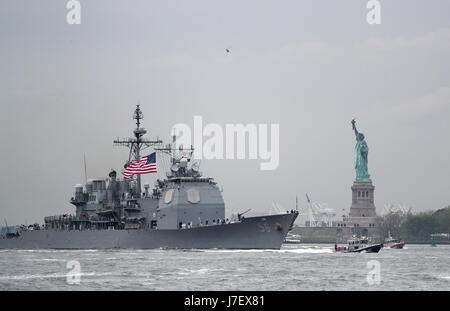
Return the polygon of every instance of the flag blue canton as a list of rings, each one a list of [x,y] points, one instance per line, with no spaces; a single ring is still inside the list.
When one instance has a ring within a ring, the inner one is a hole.
[[[153,152],[153,153],[147,156],[147,160],[146,165],[154,163],[156,163],[156,152]]]

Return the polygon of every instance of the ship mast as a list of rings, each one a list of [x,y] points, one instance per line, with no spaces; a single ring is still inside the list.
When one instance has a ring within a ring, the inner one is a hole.
[[[194,150],[195,149],[191,146],[190,148],[184,148],[181,144],[177,149],[176,140],[177,136],[175,132],[177,132],[173,128],[172,143],[165,146],[166,147],[161,147],[155,148],[156,151],[164,153],[169,155],[170,157],[170,162],[172,166],[170,169],[173,173],[179,174],[183,175],[186,174],[186,167],[183,167],[183,170],[180,172],[178,169],[178,167],[180,160],[179,156],[178,158],[176,152],[191,151],[191,157]]]
[[[119,139],[114,140],[114,146],[127,146],[130,150],[129,157],[126,166],[132,162],[140,160],[140,156],[141,151],[149,147],[162,143],[162,141],[158,139],[156,140],[149,140],[142,137],[148,132],[142,127],[140,127],[143,114],[140,108],[140,105],[136,105],[136,108],[133,115],[133,119],[136,120],[136,128],[133,132],[135,137],[121,140]],[[141,195],[141,175],[137,173],[136,178],[137,182],[136,191],[139,198]]]

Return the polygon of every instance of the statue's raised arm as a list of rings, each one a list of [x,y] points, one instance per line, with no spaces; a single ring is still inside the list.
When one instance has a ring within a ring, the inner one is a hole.
[[[355,136],[357,136],[359,132],[357,131],[355,123],[356,123],[355,118],[352,118],[351,124],[352,122],[352,127],[355,133]]]

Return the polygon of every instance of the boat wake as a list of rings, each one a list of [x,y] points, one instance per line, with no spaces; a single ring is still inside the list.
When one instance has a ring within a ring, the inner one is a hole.
[[[67,278],[67,273],[62,274],[56,273],[53,273],[49,274],[35,274],[13,275],[4,275],[0,276],[0,281],[17,280],[43,279],[61,279],[66,280]],[[92,276],[90,277],[109,276],[114,274],[112,272],[100,273],[88,272],[90,273],[85,273],[73,274],[73,276],[88,277]]]
[[[279,250],[267,249],[258,249],[236,250],[219,249],[199,250],[191,250],[194,251],[208,253],[283,253],[306,254],[316,254],[333,253],[333,250],[331,248],[313,247],[304,247],[300,248],[284,248]]]

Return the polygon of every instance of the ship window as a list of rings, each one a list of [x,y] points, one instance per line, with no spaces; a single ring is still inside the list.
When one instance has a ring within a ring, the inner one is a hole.
[[[169,189],[166,193],[165,195],[164,202],[167,204],[171,203],[173,198],[174,191],[173,189]]]
[[[191,203],[196,203],[200,202],[200,195],[198,191],[199,190],[193,189],[188,189],[187,192],[187,200]]]

